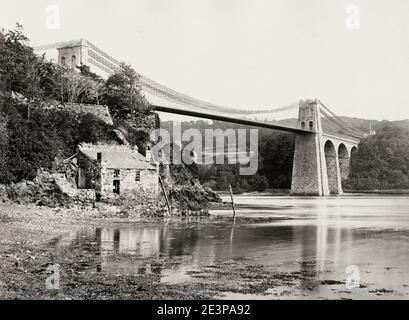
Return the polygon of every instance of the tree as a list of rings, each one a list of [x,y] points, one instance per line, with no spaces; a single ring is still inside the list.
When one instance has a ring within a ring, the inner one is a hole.
[[[351,161],[351,172],[349,178],[345,181],[347,188],[360,189],[384,189],[409,188],[409,127],[407,123],[399,124],[395,124],[391,123],[378,131],[376,135],[370,136],[362,140],[357,151],[352,154]]]
[[[262,137],[260,145],[260,161],[262,162],[260,166],[260,174],[267,177],[270,187],[275,188],[290,188],[291,184],[294,149],[294,136],[289,134],[281,134],[277,136],[269,135]]]
[[[21,105],[13,99],[6,99],[4,110],[0,114],[0,183],[18,182],[25,179],[34,179],[39,168],[52,170],[56,158],[64,159],[74,154],[79,143],[84,142],[93,143],[100,142],[110,142],[111,138],[111,127],[98,118],[91,114],[79,114],[57,109],[45,109],[40,107],[39,103],[32,102],[31,118],[26,119],[26,105]]]
[[[8,123],[9,143],[9,149],[7,161],[7,171],[9,172],[11,181],[17,182],[23,179],[33,179],[36,175],[38,168],[51,168],[52,161],[57,153],[58,147],[58,140],[50,122],[38,113],[34,111],[29,119],[25,119],[15,110],[10,114]]]
[[[74,103],[89,103],[95,101],[99,104],[102,94],[104,86],[103,83],[95,81],[91,78],[75,71],[61,68],[61,72],[62,71],[56,81],[56,94],[59,100],[63,102]]]
[[[257,183],[255,187],[256,187],[256,191],[262,192],[263,191],[269,187],[269,183],[267,177],[263,176],[259,176],[258,180],[257,178]]]
[[[0,181],[6,180],[7,172],[7,162],[6,164],[7,158],[9,141],[8,137],[7,124],[7,120],[0,112]]]
[[[146,113],[149,109],[149,105],[147,101],[141,93],[141,88],[139,84],[139,76],[130,66],[123,63],[121,66],[121,71],[109,77],[105,84],[105,90],[103,99],[103,103],[109,106],[113,117],[121,119],[129,119],[139,113]]]
[[[81,65],[76,67],[80,72],[83,75],[95,81],[96,82],[103,83],[104,81],[104,79],[102,77],[91,71],[89,66],[81,64]]]
[[[4,59],[5,49],[5,43],[6,39],[4,34],[1,30],[0,32],[0,56],[1,54],[0,61],[0,103],[2,103],[2,95],[6,88],[6,84],[5,73],[4,67],[2,63]],[[0,106],[1,108],[1,104]]]
[[[42,92],[40,84],[41,79],[39,70],[44,61],[43,57],[39,57],[34,53],[33,48],[27,45],[28,39],[23,33],[23,29],[21,25],[17,24],[16,29],[8,31],[6,34],[0,37],[0,78],[2,78],[4,89],[8,91],[12,91],[20,93],[30,100],[41,96]]]
[[[243,179],[241,183],[240,188],[244,191],[249,191],[250,187],[250,186],[246,179]]]

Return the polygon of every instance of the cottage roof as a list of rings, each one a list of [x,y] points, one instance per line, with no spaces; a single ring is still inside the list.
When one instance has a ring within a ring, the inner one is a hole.
[[[156,167],[150,163],[144,156],[140,154],[135,150],[130,149],[129,147],[117,146],[113,146],[85,145],[79,145],[78,150],[90,159],[97,162],[97,153],[102,152],[102,162],[105,163],[106,167],[110,169],[125,169],[156,170]]]

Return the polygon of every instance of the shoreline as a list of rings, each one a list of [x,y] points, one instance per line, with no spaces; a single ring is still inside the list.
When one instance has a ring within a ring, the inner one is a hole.
[[[370,195],[409,195],[409,189],[390,189],[380,190],[376,189],[372,190],[353,190],[345,189],[343,195],[330,195],[327,197],[333,197],[347,195],[372,194]],[[234,196],[291,196],[289,190],[286,189],[281,191],[277,189],[275,191],[271,192],[266,191],[260,192],[255,191],[253,192],[235,193]],[[217,194],[221,196],[231,196],[227,191],[216,191]],[[314,196],[303,196],[307,198],[312,197],[316,197]],[[293,197],[298,197],[297,195]]]

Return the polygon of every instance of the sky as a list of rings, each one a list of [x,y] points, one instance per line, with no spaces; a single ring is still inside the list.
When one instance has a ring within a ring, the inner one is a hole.
[[[178,91],[216,104],[244,108],[276,107],[309,98],[318,98],[339,115],[381,120],[396,120],[409,119],[409,0],[195,0],[0,0],[0,27],[12,28],[17,22],[21,23],[34,46],[83,38],[87,39],[117,59],[131,64],[136,71]]]

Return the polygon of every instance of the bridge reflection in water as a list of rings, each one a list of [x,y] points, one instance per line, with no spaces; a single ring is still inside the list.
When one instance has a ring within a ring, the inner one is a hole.
[[[360,278],[363,284],[371,284],[377,288],[402,288],[402,277],[409,272],[409,216],[407,212],[409,201],[408,197],[367,197],[363,196],[351,197],[306,198],[288,197],[254,197],[236,196],[237,215],[255,218],[264,217],[291,217],[291,220],[279,220],[267,223],[241,223],[239,219],[234,225],[230,218],[231,212],[225,212],[228,216],[219,218],[214,221],[182,220],[171,220],[158,223],[160,225],[144,224],[115,224],[100,228],[86,228],[75,234],[68,235],[59,245],[94,250],[101,258],[98,266],[87,267],[88,272],[131,274],[155,273],[161,277],[161,281],[171,283],[179,283],[187,281],[201,281],[190,276],[188,271],[200,270],[204,267],[232,260],[250,265],[262,264],[272,266],[274,271],[307,273],[316,279],[318,284],[313,290],[318,294],[326,294],[327,287],[320,285],[320,280],[334,280],[343,281],[347,278],[346,269],[350,264],[360,267]],[[300,277],[300,287],[305,289],[309,297],[311,293],[311,285],[306,278]],[[231,268],[227,262],[222,268]],[[167,265],[164,260],[172,261]],[[219,215],[223,215],[224,211],[219,211]],[[409,288],[409,279],[406,284]]]
[[[156,227],[149,226],[141,227],[119,226],[90,229],[85,229],[64,239],[65,244],[75,247],[92,243],[100,257],[100,263],[89,272],[96,272],[130,274],[158,273],[162,275],[164,281],[170,282],[193,281],[185,272],[197,270],[201,267],[214,265],[219,261],[248,259],[257,263],[289,268],[293,271],[310,272],[315,270],[317,278],[321,278],[325,275],[324,270],[331,264],[341,262],[341,246],[345,244],[352,244],[351,230],[342,230],[341,226],[331,226],[326,221],[324,212],[320,218],[321,222],[317,225],[291,226],[276,226],[269,224],[250,225],[246,224],[233,224],[229,221],[200,225],[191,221],[172,223],[168,226]],[[165,267],[155,263],[155,258],[160,256],[181,258],[174,261],[171,267]],[[135,263],[135,259],[118,259],[112,258],[119,255],[129,255],[137,257],[153,258],[143,264]]]

